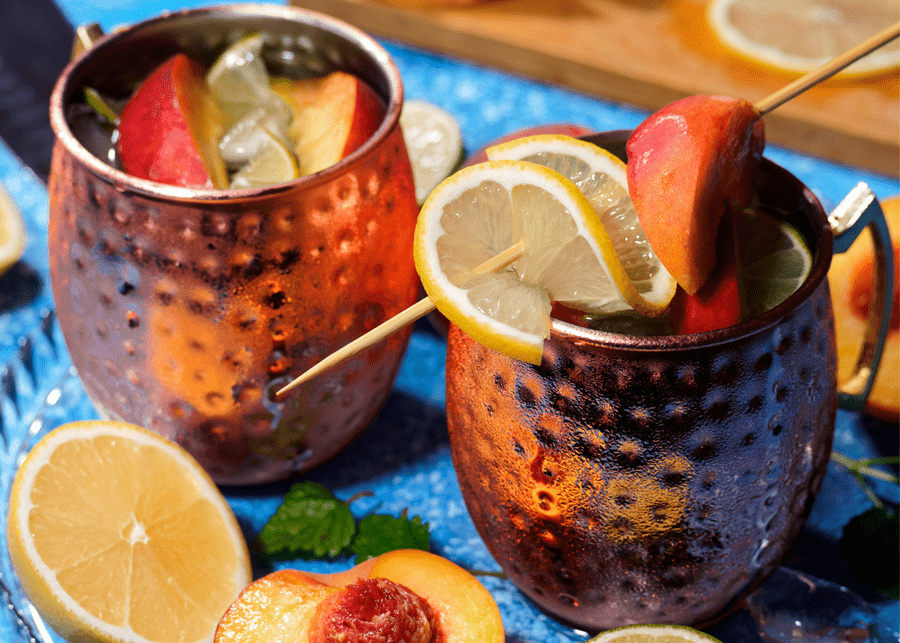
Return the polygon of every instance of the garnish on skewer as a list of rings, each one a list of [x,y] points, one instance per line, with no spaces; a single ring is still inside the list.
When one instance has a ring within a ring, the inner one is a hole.
[[[771,95],[753,104],[753,108],[760,116],[774,109],[819,83],[832,76],[849,65],[894,39],[900,35],[900,21],[829,62],[797,79]],[[320,373],[342,362],[381,340],[434,309],[435,304],[430,297],[422,300],[405,311],[390,319],[337,352],[328,357],[281,389],[275,394],[280,395]]]

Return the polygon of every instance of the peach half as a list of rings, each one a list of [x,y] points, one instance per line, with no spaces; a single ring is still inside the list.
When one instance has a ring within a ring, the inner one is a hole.
[[[328,574],[309,573],[291,569],[279,570],[256,580],[243,590],[221,618],[215,634],[215,643],[336,643],[343,640],[364,643],[504,643],[504,632],[499,610],[492,596],[473,575],[445,558],[419,550],[397,550],[369,560],[343,572]]]

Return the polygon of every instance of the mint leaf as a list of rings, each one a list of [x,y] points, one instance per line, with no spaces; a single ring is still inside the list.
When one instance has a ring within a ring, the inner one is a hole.
[[[308,481],[291,486],[282,504],[260,533],[257,542],[263,553],[271,556],[289,554],[297,556],[323,558],[335,558],[350,544],[356,531],[356,524],[348,503],[338,499],[323,485]]]
[[[430,544],[429,528],[428,523],[423,523],[421,518],[417,516],[411,519],[407,519],[407,512],[404,508],[400,518],[395,518],[385,515],[371,515],[366,517],[360,522],[359,531],[351,546],[351,551],[357,555],[355,563],[359,563],[387,552],[399,549],[419,549],[428,551]]]
[[[895,599],[900,598],[900,580],[898,580],[897,570],[900,563],[900,515],[896,511],[892,513],[883,507],[874,507],[855,517],[845,525],[840,543],[841,548],[853,574],[860,580],[868,584],[880,592]]]

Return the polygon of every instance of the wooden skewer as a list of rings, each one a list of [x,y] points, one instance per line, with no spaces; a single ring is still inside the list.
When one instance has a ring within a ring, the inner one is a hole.
[[[794,81],[780,90],[757,102],[754,106],[761,114],[765,114],[833,75],[857,60],[894,39],[900,35],[900,21],[860,44]],[[414,322],[436,308],[430,297],[426,297],[410,307],[328,356],[278,391],[275,395],[281,395],[384,339],[405,326]],[[518,259],[524,251],[524,242],[520,242],[511,247],[475,268],[471,273],[478,274],[501,269]]]
[[[389,319],[370,331],[328,356],[278,391],[275,395],[281,395],[294,387],[339,364],[365,349],[375,344],[434,310],[435,306],[429,296],[425,298]],[[480,274],[500,270],[520,258],[524,252],[524,242],[521,241],[484,262],[472,270],[472,274]]]
[[[761,114],[765,114],[800,94],[816,84],[825,80],[861,58],[894,39],[900,35],[900,21],[819,67],[811,71],[753,105]]]

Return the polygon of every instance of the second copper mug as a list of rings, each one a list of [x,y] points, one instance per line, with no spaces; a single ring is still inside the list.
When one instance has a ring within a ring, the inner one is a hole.
[[[65,340],[84,387],[102,415],[144,425],[185,446],[220,484],[263,483],[310,469],[336,454],[370,424],[390,392],[410,332],[401,333],[277,400],[274,392],[319,360],[413,303],[419,290],[411,252],[416,206],[410,165],[398,120],[404,96],[399,72],[383,47],[352,26],[315,12],[271,5],[235,5],[168,13],[104,37],[65,69],[52,95],[51,120],[57,138],[49,184],[50,204],[49,245],[54,296]],[[176,51],[184,51],[208,65],[228,44],[255,31],[265,34],[280,60],[311,76],[339,68],[356,74],[372,86],[386,103],[386,116],[372,139],[333,167],[282,185],[242,191],[178,188],[131,177],[91,155],[71,131],[66,113],[87,87],[123,99],[144,76]]]
[[[775,570],[802,527],[829,461],[838,400],[861,409],[888,328],[892,267],[887,224],[875,198],[862,186],[837,210],[849,216],[850,232],[833,239],[833,227],[815,196],[787,171],[764,159],[759,176],[758,195],[763,205],[783,213],[802,233],[814,257],[809,277],[789,299],[766,313],[726,329],[693,335],[639,337],[600,332],[554,320],[540,367],[517,361],[485,348],[452,326],[447,352],[447,416],[452,457],[469,513],[493,557],[525,596],[550,613],[589,631],[636,623],[706,624],[721,617]],[[837,391],[834,322],[826,277],[835,245],[845,248],[863,225],[873,225],[881,262],[856,391]],[[625,132],[595,135],[596,143],[624,156]]]

